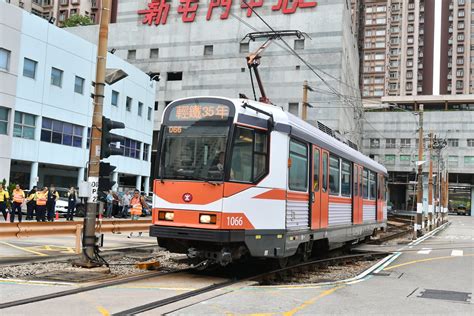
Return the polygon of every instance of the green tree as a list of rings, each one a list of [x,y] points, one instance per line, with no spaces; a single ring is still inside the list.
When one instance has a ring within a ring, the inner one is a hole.
[[[65,27],[71,27],[88,25],[92,25],[94,23],[93,22],[89,17],[75,14],[73,15],[72,15],[64,21],[62,26]]]

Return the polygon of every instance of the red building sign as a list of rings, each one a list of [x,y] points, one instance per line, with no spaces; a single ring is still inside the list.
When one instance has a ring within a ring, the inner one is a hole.
[[[206,20],[210,20],[215,9],[221,20],[228,19],[233,2],[238,0],[211,0],[207,8],[203,8],[205,5],[200,6],[199,0],[180,0],[180,5],[176,8],[172,8],[172,3],[165,0],[151,0],[148,4],[148,8],[143,10],[139,10],[138,14],[143,16],[142,23],[150,25],[165,25],[170,11],[175,9],[181,16],[182,21],[186,23],[195,22],[197,10],[207,10]],[[276,3],[271,7],[272,11],[280,11],[284,14],[292,14],[296,12],[298,8],[302,9],[316,7],[317,1],[301,0],[248,0],[244,2],[242,0],[240,8],[246,11],[246,16],[251,17],[254,10],[263,6],[264,1],[272,1]]]

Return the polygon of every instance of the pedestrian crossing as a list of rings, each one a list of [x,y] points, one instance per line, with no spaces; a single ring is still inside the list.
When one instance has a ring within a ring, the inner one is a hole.
[[[421,250],[417,251],[417,254],[423,255],[427,255],[431,253],[433,249],[431,248],[422,248]],[[454,248],[451,252],[450,256],[462,256],[464,255],[463,250],[455,249]]]

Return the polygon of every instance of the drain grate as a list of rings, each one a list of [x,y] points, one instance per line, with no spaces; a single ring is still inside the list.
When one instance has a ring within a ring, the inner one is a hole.
[[[111,274],[106,274],[102,272],[86,271],[52,271],[54,272],[49,272],[36,275],[31,279],[37,280],[48,281],[56,281],[78,283],[87,282],[105,279],[111,278],[115,276]]]
[[[418,297],[422,298],[437,299],[454,301],[467,302],[471,299],[471,293],[467,292],[448,291],[444,290],[425,289]]]

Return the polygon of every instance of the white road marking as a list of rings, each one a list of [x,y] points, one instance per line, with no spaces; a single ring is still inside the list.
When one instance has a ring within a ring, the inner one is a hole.
[[[452,256],[463,256],[463,250],[452,250],[451,255]]]
[[[417,252],[419,254],[426,254],[426,255],[430,253],[432,250],[432,248],[421,248],[423,249]]]

